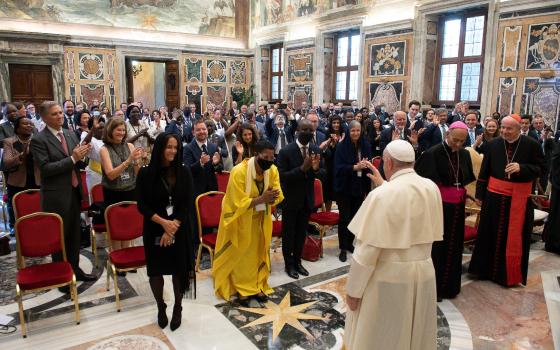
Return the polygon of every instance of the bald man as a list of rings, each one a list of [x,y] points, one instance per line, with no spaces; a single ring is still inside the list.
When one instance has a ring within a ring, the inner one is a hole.
[[[444,142],[434,146],[422,154],[415,165],[415,169],[418,174],[431,180],[436,183],[441,193],[443,204],[443,213],[444,237],[443,241],[435,242],[432,247],[432,254],[436,275],[438,301],[444,298],[449,299],[453,298],[461,291],[462,257],[464,237],[466,186],[476,180],[473,170],[470,154],[464,147],[465,141],[468,137],[469,127],[464,123],[459,121],[451,124],[445,136]]]
[[[521,283],[526,285],[531,232],[533,224],[533,205],[530,197],[533,183],[540,175],[545,167],[545,159],[541,148],[535,140],[527,136],[521,135],[521,119],[517,114],[503,118],[501,126],[501,135],[488,143],[477,182],[476,199],[481,206],[480,221],[478,227],[478,234],[469,269],[470,273],[478,275],[479,279],[487,279],[507,287],[515,286]]]

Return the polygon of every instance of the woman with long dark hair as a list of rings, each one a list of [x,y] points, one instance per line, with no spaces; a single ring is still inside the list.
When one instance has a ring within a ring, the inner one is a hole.
[[[237,134],[237,140],[232,148],[232,158],[234,162],[234,166],[242,162],[244,159],[252,157],[254,154],[254,146],[258,139],[258,135],[256,130],[250,123],[244,122],[239,128]]]
[[[175,301],[170,326],[172,332],[180,326],[182,309],[181,300],[184,294],[193,287],[190,282],[195,279],[194,268],[192,235],[194,226],[191,220],[193,208],[193,182],[191,173],[188,167],[182,165],[182,144],[178,136],[172,133],[163,133],[156,138],[151,159],[149,165],[142,168],[138,174],[137,183],[138,209],[144,215],[144,227],[143,238],[150,286],[158,307],[158,324],[161,328],[165,328],[168,322],[163,294],[164,280],[162,275],[172,275],[173,288]]]
[[[326,174],[323,180],[323,197],[327,211],[331,211],[333,199],[335,201],[333,180],[334,174],[334,158],[337,146],[344,136],[344,131],[342,125],[342,117],[335,115],[329,118],[328,131],[328,135],[332,140],[323,152],[322,158],[323,157]]]
[[[353,245],[354,235],[346,228],[360,207],[366,195],[371,189],[371,182],[366,174],[369,172],[366,160],[371,159],[371,150],[370,145],[362,134],[361,124],[354,120],[349,123],[348,132],[343,141],[339,143],[335,152],[334,167],[334,188],[338,206],[340,217],[338,228],[339,243],[340,253],[339,258],[342,262],[346,261],[348,251],[353,252],[354,248]]]

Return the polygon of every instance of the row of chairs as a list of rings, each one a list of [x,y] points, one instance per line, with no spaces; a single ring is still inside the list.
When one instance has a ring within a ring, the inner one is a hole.
[[[218,188],[224,191],[212,191],[202,194],[197,197],[195,202],[199,243],[196,260],[196,271],[199,271],[202,252],[203,247],[209,252],[210,260],[210,264],[212,267],[214,253],[217,237],[217,231],[220,221],[222,202],[225,195],[225,190],[224,185],[227,188],[228,173],[224,172],[218,178],[223,180],[221,188],[219,183]],[[328,228],[339,224],[339,214],[335,212],[326,211],[323,197],[322,182],[316,178],[314,183],[315,207],[318,211],[311,214],[309,220],[309,224],[314,225],[317,229],[319,233],[321,242]],[[278,243],[282,235],[282,222],[278,215],[275,208],[273,208],[273,219],[272,236]],[[321,247],[321,257],[324,255]]]
[[[75,274],[67,260],[64,242],[63,221],[59,214],[41,212],[39,190],[26,190],[15,195],[13,199],[13,207],[16,220],[15,227],[17,260],[16,291],[22,335],[27,337],[23,305],[23,295],[30,293],[66,286],[70,287],[70,297],[74,301],[76,324],[80,323],[78,296]],[[105,222],[103,231],[107,236],[109,244],[109,255],[107,261],[107,273],[106,288],[109,292],[109,285],[110,273],[113,277],[117,311],[121,310],[119,291],[117,280],[117,272],[124,272],[144,267],[146,263],[143,246],[133,246],[113,251],[110,244],[111,240],[125,241],[137,239],[142,236],[143,226],[143,217],[138,210],[135,202],[121,202],[110,206],[106,209],[104,214]],[[42,257],[50,255],[56,253],[62,253],[62,261],[26,266],[24,258]],[[92,241],[92,249],[96,254],[96,249]]]

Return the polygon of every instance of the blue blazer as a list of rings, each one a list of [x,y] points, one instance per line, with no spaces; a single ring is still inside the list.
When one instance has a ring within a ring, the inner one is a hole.
[[[273,122],[273,118],[268,118],[265,124],[265,133],[267,140],[276,146],[279,136],[279,130]],[[286,137],[286,143],[288,144],[294,142],[293,132],[291,132],[291,126],[285,123],[284,130]]]
[[[479,135],[483,133],[483,129],[481,126],[477,125],[475,128],[475,138],[479,136]],[[464,144],[464,147],[468,147],[472,145],[470,137],[470,134],[467,134],[467,137]]]
[[[422,150],[425,151],[435,145],[442,143],[443,141],[442,133],[440,131],[439,125],[430,124],[419,137],[419,144]]]
[[[186,143],[190,143],[191,142],[193,138],[192,131],[192,125],[190,124],[183,124],[183,131],[182,135],[181,132],[178,126],[177,127],[177,122],[173,120],[166,127],[165,132],[170,132],[175,134],[180,137],[181,140]]]

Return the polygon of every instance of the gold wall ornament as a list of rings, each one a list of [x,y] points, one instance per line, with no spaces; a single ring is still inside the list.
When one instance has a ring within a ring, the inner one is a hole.
[[[137,61],[132,61],[132,69],[133,77],[136,78],[142,71],[142,65]]]

